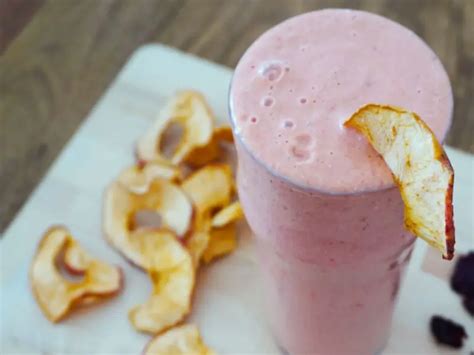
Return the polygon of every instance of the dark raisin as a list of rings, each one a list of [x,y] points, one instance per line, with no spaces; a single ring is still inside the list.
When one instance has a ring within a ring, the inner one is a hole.
[[[470,315],[474,317],[474,298],[465,298],[463,302],[463,304],[465,308],[468,312]]]
[[[451,277],[451,286],[454,291],[461,295],[470,299],[474,297],[474,252],[470,252],[470,253],[459,258],[455,266],[454,272]]]
[[[464,327],[450,320],[437,315],[436,315],[431,318],[430,326],[431,330],[434,337],[438,343],[447,345],[454,348],[462,348],[464,339],[468,337],[467,336]]]

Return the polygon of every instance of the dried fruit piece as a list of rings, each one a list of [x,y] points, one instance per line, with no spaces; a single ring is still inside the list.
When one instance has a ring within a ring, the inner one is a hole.
[[[443,344],[450,346],[454,348],[462,348],[464,339],[468,337],[467,336],[464,327],[448,319],[446,319],[440,316],[434,316],[431,318],[430,327],[431,331],[437,342]]]
[[[344,125],[353,127],[366,136],[373,147],[384,159],[391,171],[395,181],[399,187],[405,206],[405,225],[408,230],[442,252],[445,259],[453,259],[455,238],[454,232],[452,200],[454,173],[450,163],[442,147],[428,126],[414,113],[395,107],[370,104],[358,110]]]
[[[464,298],[463,303],[464,307],[470,315],[474,316],[474,251],[467,254],[460,256],[456,263],[453,273],[451,277],[451,287],[453,290]]]
[[[193,226],[193,231],[186,243],[187,247],[193,258],[195,266],[197,266],[202,255],[206,249],[209,241],[209,235],[211,224],[212,213],[217,210],[229,204],[234,190],[234,184],[230,166],[223,164],[214,164],[206,166],[195,172],[183,181],[181,186],[193,203],[196,211]]]
[[[212,222],[212,227],[222,227],[226,225],[239,219],[243,218],[243,211],[239,201],[236,201],[221,210],[213,217]]]
[[[132,192],[139,194],[143,194],[148,191],[153,180],[158,179],[162,179],[174,181],[179,180],[181,174],[178,167],[161,163],[144,163],[135,165],[126,169],[119,175],[118,180],[119,182]]]
[[[232,171],[229,165],[225,164],[214,164],[203,167],[189,176],[182,182],[181,187],[189,197],[193,203],[197,211],[200,216],[205,215],[210,218],[212,213],[215,209],[219,209],[229,204],[231,198],[234,191],[234,184],[232,175]]]
[[[219,144],[212,139],[210,143],[202,147],[197,148],[192,150],[186,159],[186,163],[195,168],[203,166],[211,162],[219,157],[220,153],[220,148]]]
[[[172,329],[152,339],[147,345],[143,353],[145,355],[214,355],[215,353],[205,345],[199,333],[197,326],[188,324],[189,325],[183,325]]]
[[[217,258],[223,256],[233,251],[237,247],[236,232],[236,227],[235,222],[243,217],[243,212],[239,201],[236,201],[225,207],[215,214],[212,220],[212,228],[210,232],[208,245],[203,254],[202,259],[206,264]]]
[[[221,150],[220,143],[223,142],[232,143],[233,139],[232,130],[230,126],[220,126],[222,127],[215,128],[213,134],[211,141],[207,145],[193,149],[186,158],[185,162],[195,167],[202,166],[214,160],[220,156]]]
[[[213,136],[215,140],[229,143],[233,143],[233,136],[232,129],[230,126],[224,125],[226,126],[220,126],[214,129],[214,131]]]
[[[237,247],[236,232],[236,228],[235,223],[231,223],[227,225],[222,227],[212,229],[209,234],[209,239],[207,247],[202,255],[202,259],[206,264],[233,251]]]
[[[466,310],[470,315],[474,317],[474,298],[465,298],[463,302],[463,305]]]
[[[195,274],[191,257],[188,252],[172,233],[164,230],[141,230],[138,237],[146,237],[142,234],[147,234],[150,242],[146,248],[142,250],[153,286],[152,294],[148,301],[133,308],[129,314],[130,321],[137,330],[150,333],[158,333],[180,322],[190,312],[192,293],[195,281]]]
[[[30,271],[30,280],[35,298],[46,317],[53,322],[58,322],[76,306],[95,303],[118,293],[122,286],[122,274],[120,268],[109,265],[94,258],[84,251],[72,237],[67,229],[61,226],[53,226],[45,233],[39,245],[33,260]],[[78,282],[65,279],[59,271],[61,263],[73,274],[83,276]]]
[[[211,142],[213,134],[214,117],[204,98],[200,93],[193,91],[184,91],[177,94],[164,108],[160,113],[152,128],[138,141],[136,153],[139,159],[148,162],[152,161],[159,162],[168,161],[160,150],[161,141],[164,131],[173,124],[179,124],[183,129],[183,133],[175,150],[169,160],[174,165],[183,162],[194,149],[205,146]]]
[[[209,228],[206,228],[203,224],[203,226],[196,225],[195,229],[186,242],[186,247],[192,257],[194,267],[197,268],[202,257],[205,251],[208,247],[211,236],[210,233]]]
[[[107,240],[129,260],[137,266],[148,269],[144,254],[148,240],[138,236],[133,222],[135,216],[139,211],[148,210],[158,213],[162,220],[162,227],[171,230],[179,236],[184,236],[191,226],[193,209],[189,199],[179,186],[169,180],[155,179],[150,184],[146,193],[142,194],[133,193],[119,182],[113,182],[108,188],[105,195],[104,210],[104,230]]]
[[[451,286],[454,291],[459,294],[467,298],[474,298],[474,251],[460,257],[457,261],[455,266],[454,271],[451,277]]]

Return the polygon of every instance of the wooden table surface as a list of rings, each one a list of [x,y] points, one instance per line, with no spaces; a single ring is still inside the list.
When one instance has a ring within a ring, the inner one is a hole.
[[[4,230],[60,151],[130,55],[140,45],[150,42],[161,42],[219,63],[234,67],[243,52],[259,34],[286,18],[304,12],[326,7],[348,7],[368,10],[391,18],[414,30],[435,50],[446,67],[454,87],[455,97],[454,122],[446,143],[474,154],[474,106],[471,102],[474,96],[474,0],[141,0],[0,0],[0,65],[0,232]]]

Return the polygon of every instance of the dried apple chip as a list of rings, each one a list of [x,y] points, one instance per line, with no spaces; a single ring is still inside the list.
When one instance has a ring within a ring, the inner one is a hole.
[[[154,240],[146,249],[142,250],[153,286],[152,294],[148,301],[133,308],[129,314],[130,321],[137,330],[157,334],[178,323],[189,313],[191,305],[191,299],[195,281],[195,274],[190,254],[171,232],[163,230],[140,230],[138,234],[151,234],[150,240]]]
[[[124,170],[118,177],[118,181],[132,192],[139,194],[143,194],[148,191],[153,180],[158,179],[162,179],[174,181],[179,180],[181,173],[178,167],[162,163],[144,163],[135,165]]]
[[[453,191],[454,173],[448,158],[442,147],[428,126],[414,113],[395,107],[370,104],[358,110],[344,125],[357,129],[366,137],[373,147],[383,158],[390,169],[395,181],[399,188],[405,205],[405,225],[408,230],[442,252],[445,259],[452,259],[454,253],[455,235],[454,230],[452,197]]]
[[[222,209],[214,216],[211,223],[212,228],[209,234],[209,239],[207,247],[202,255],[202,259],[206,264],[217,258],[228,254],[234,250],[237,246],[236,233],[236,227],[235,222],[243,217],[243,212],[239,201],[235,201]]]
[[[105,194],[104,211],[104,231],[107,240],[131,262],[144,269],[148,268],[144,255],[143,249],[148,241],[138,238],[134,224],[134,218],[137,213],[144,210],[157,212],[161,217],[162,227],[170,230],[180,237],[184,236],[188,231],[192,222],[193,207],[189,199],[179,186],[171,181],[156,179],[150,183],[147,193],[139,194],[132,192],[121,183],[113,182],[108,188]]]
[[[184,191],[189,197],[193,203],[199,215],[210,215],[213,210],[221,208],[229,204],[235,188],[230,166],[226,164],[210,164],[198,170],[189,176],[182,182],[181,186]]]
[[[243,211],[241,205],[239,201],[236,201],[231,204],[227,206],[222,209],[213,217],[212,222],[212,227],[222,227],[232,222],[234,222],[242,218],[243,218]]]
[[[213,355],[216,353],[207,347],[200,336],[197,326],[189,324],[186,324],[172,329],[162,334],[157,336],[150,341],[145,348],[143,354],[146,355]]]
[[[220,209],[229,204],[234,190],[234,183],[230,166],[225,164],[213,164],[204,167],[192,174],[183,181],[182,188],[192,201],[195,208],[195,216],[193,226],[193,231],[186,242],[187,247],[193,257],[194,265],[197,266],[202,255],[206,249],[210,238],[209,233],[211,228],[212,218],[212,213],[216,210]]]
[[[186,158],[186,163],[193,167],[200,167],[211,162],[219,157],[220,153],[220,147],[217,141],[213,139],[208,144],[204,146],[193,149]]]
[[[217,258],[221,257],[230,253],[237,248],[236,230],[236,226],[234,222],[229,224],[218,228],[214,228],[210,231],[208,244],[205,250],[202,255],[202,260],[207,264]]]
[[[197,167],[202,166],[216,159],[220,156],[221,150],[220,143],[223,142],[232,143],[233,139],[232,130],[230,126],[222,126],[214,129],[213,135],[211,141],[207,145],[193,149],[188,155],[184,161],[192,166]]]
[[[213,136],[215,140],[229,143],[233,143],[233,137],[232,128],[229,126],[225,125],[225,126],[216,127],[214,130]]]
[[[159,162],[168,161],[175,165],[183,162],[186,158],[194,149],[205,146],[211,142],[213,134],[214,116],[204,98],[200,93],[193,91],[184,91],[177,94],[164,108],[160,113],[152,128],[138,141],[136,153],[139,159],[148,162],[152,161]],[[168,160],[161,151],[162,137],[164,133],[172,124],[179,124],[183,129],[183,133],[175,150]]]
[[[40,242],[32,263],[30,271],[30,281],[35,298],[46,317],[53,322],[57,322],[63,319],[75,306],[95,303],[118,293],[122,287],[122,274],[119,268],[107,264],[92,257],[82,249],[70,234],[68,230],[61,226],[54,226],[47,231]],[[73,274],[83,276],[77,282],[66,279],[59,271],[61,261],[64,265],[66,270],[70,270]]]

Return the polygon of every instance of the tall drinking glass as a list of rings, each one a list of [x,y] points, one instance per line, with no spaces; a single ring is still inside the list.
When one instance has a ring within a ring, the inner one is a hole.
[[[238,191],[247,219],[256,237],[269,323],[280,346],[291,354],[375,354],[387,343],[394,306],[403,273],[413,247],[414,237],[403,228],[403,201],[383,161],[359,134],[343,127],[343,122],[359,107],[367,103],[378,103],[396,105],[415,111],[429,124],[440,140],[451,124],[452,94],[448,77],[440,61],[429,47],[411,31],[383,17],[361,11],[329,9],[310,13],[292,18],[267,31],[245,52],[236,69],[230,90],[230,108],[238,156]]]

